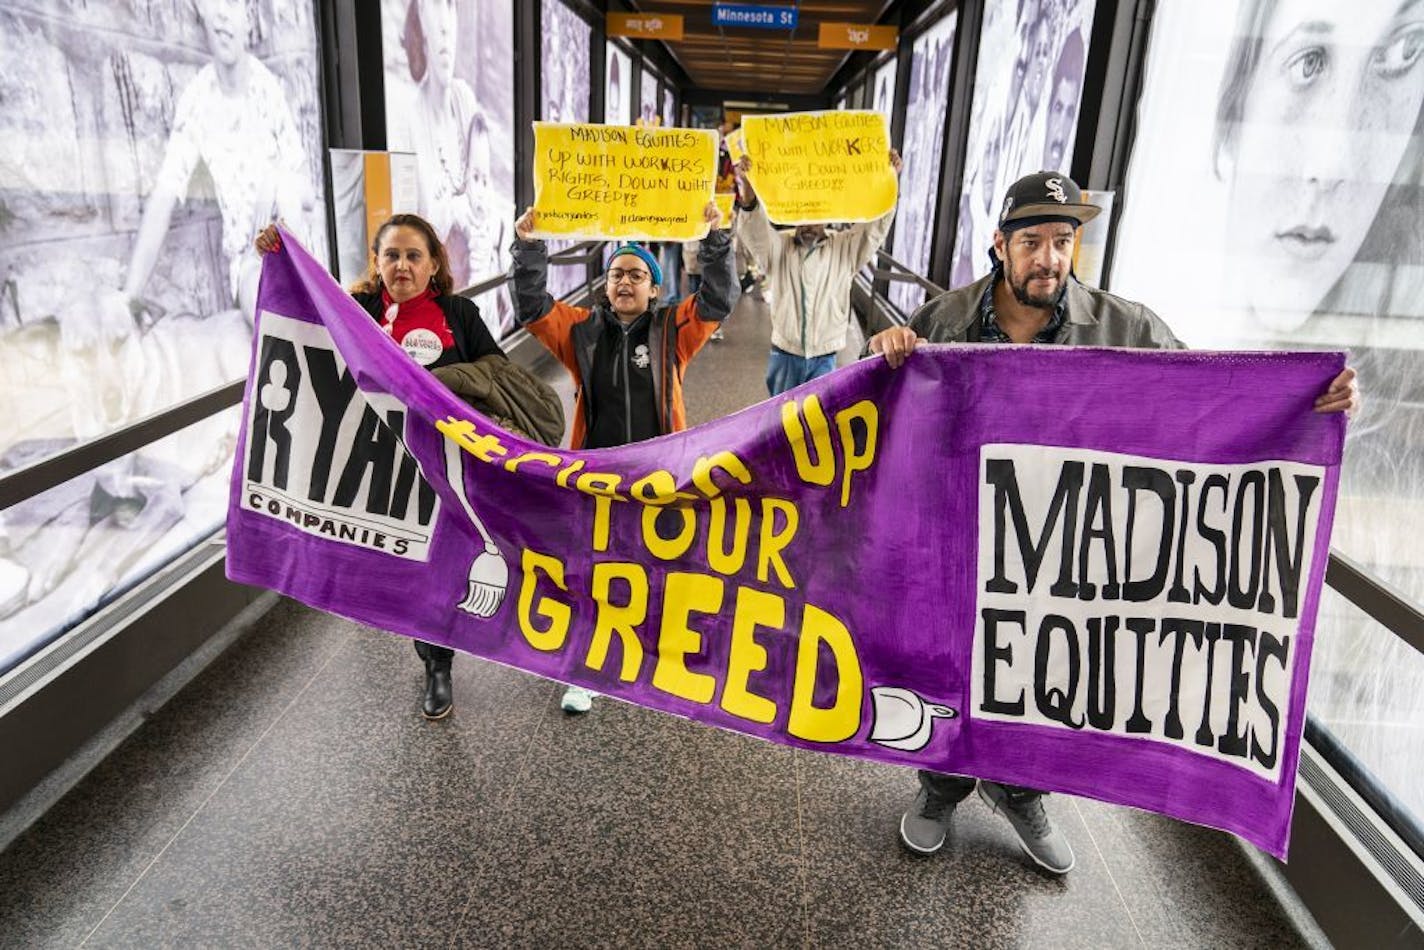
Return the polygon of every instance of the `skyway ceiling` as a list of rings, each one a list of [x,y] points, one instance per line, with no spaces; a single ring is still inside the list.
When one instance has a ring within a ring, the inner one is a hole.
[[[817,45],[820,22],[876,23],[891,4],[890,0],[794,3],[780,0],[766,5],[795,5],[798,9],[798,25],[795,32],[745,28],[720,28],[712,25],[713,0],[644,0],[635,4],[641,12],[682,14],[685,25],[684,41],[665,44],[699,88],[779,94],[820,94],[849,55],[847,50],[820,49]]]

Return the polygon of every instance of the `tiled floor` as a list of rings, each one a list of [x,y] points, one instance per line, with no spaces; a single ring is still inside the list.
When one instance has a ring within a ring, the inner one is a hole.
[[[927,859],[907,853],[896,841],[898,817],[915,791],[914,777],[904,769],[784,748],[603,699],[587,717],[567,718],[558,709],[559,687],[496,665],[460,656],[455,664],[456,710],[445,722],[425,723],[418,713],[423,671],[407,642],[283,601],[0,856],[0,947],[573,946],[666,947],[1291,947],[1308,945],[1236,844],[1225,835],[1130,810],[1058,796],[1049,805],[1078,852],[1079,866],[1063,881],[1042,876],[1024,863],[1006,824],[972,798],[961,809],[946,853]],[[752,300],[688,375],[694,422],[757,399],[767,342],[764,316]]]

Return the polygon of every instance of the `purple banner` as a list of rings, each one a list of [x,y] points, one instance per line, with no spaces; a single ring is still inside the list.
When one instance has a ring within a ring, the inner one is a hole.
[[[402,352],[289,236],[264,266],[259,323],[229,515],[228,574],[335,613],[643,705],[780,743],[1099,798],[1231,831],[1281,857],[1286,851],[1312,641],[1344,435],[1344,416],[1313,414],[1311,402],[1344,365],[1341,353],[1203,353],[980,346],[922,348],[897,372],[872,359],[692,431],[611,450],[553,450],[506,433],[466,407]]]

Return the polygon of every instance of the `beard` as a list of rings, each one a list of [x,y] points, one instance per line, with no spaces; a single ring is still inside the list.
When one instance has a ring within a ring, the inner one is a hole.
[[[1022,305],[1035,308],[1049,310],[1056,306],[1064,286],[1064,277],[1054,273],[1040,271],[1027,273],[1021,280],[1011,262],[1006,260],[1004,264],[1005,278],[1014,297]],[[1049,277],[1055,280],[1054,290],[1046,294],[1032,294],[1029,290],[1029,282],[1033,278]]]

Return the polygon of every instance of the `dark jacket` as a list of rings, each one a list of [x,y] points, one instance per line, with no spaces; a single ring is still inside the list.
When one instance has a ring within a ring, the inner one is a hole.
[[[545,345],[570,372],[577,388],[571,447],[586,448],[600,408],[617,412],[633,437],[603,442],[604,446],[677,431],[687,427],[682,392],[683,369],[734,307],[741,293],[734,272],[729,232],[714,230],[703,240],[699,255],[704,274],[698,293],[677,305],[653,308],[626,330],[605,300],[588,309],[557,302],[547,291],[548,251],[544,241],[515,241],[511,247],[518,322]],[[638,376],[650,376],[650,400],[633,402],[629,394],[638,391]],[[605,385],[595,370],[609,366],[616,363],[613,379],[623,381],[616,390]],[[647,364],[638,367],[634,361],[638,345],[646,345]]]
[[[455,295],[439,295],[433,300],[441,309],[451,330],[455,346],[427,368],[431,369],[457,362],[472,362],[483,356],[493,354],[504,356],[503,351],[486,326],[475,303],[467,298]],[[353,298],[379,323],[384,320],[381,292],[369,293],[353,293]]]
[[[1052,342],[1059,345],[1141,348],[1150,349],[1184,349],[1184,345],[1158,316],[1143,305],[1085,285],[1070,276],[1068,280],[1066,319]],[[932,343],[978,342],[980,300],[995,275],[990,274],[968,285],[942,294],[925,303],[913,314],[909,325],[919,336]]]

